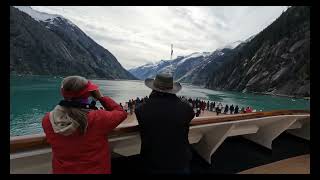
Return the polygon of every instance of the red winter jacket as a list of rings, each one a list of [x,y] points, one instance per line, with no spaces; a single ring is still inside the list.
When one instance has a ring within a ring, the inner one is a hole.
[[[118,104],[108,97],[103,97],[99,99],[100,102],[106,110],[91,110],[88,114],[88,127],[86,132],[84,135],[80,135],[79,130],[75,131],[72,135],[66,136],[60,134],[54,133],[49,117],[49,113],[46,114],[42,121],[42,126],[46,135],[47,142],[52,146],[52,163],[53,173],[95,173],[111,174],[111,154],[109,150],[109,146],[107,137],[110,132],[126,119],[127,114]]]

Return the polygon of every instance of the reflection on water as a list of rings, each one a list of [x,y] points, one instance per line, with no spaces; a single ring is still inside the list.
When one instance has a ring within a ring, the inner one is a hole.
[[[60,94],[60,88],[61,78],[54,78],[47,76],[26,76],[22,77],[14,76],[10,76],[10,136],[39,133],[42,132],[41,123],[41,119],[45,113],[50,111],[62,98]],[[217,91],[206,89],[200,87],[187,84],[182,84],[183,88],[178,94],[180,96],[184,96],[219,102],[222,102],[223,105],[228,104],[239,105],[241,107],[251,106],[253,109],[267,111],[265,110],[286,109],[309,109],[310,105],[309,100],[263,95],[225,91]],[[151,90],[145,86],[143,81],[121,81],[99,80],[93,80],[93,82],[99,85],[102,93],[112,98],[117,102],[124,102],[137,97],[144,97],[150,94]]]

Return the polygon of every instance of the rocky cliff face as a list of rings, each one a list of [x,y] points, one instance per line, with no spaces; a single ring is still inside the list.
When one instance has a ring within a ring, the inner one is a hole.
[[[207,58],[207,61],[205,61],[199,65],[197,66],[193,66],[192,69],[180,78],[177,80],[180,82],[191,83],[197,85],[201,85],[201,86],[207,82],[211,74],[220,68],[227,58],[233,51],[234,50],[227,48],[223,48],[225,49],[219,49],[210,54]]]
[[[54,75],[64,76],[77,74],[90,78],[121,79],[136,79],[132,74],[125,70],[113,55],[107,50],[95,42],[80,29],[70,21],[60,16],[37,12],[29,7],[19,7],[19,9],[10,6],[10,72],[21,74]]]
[[[238,49],[238,52],[234,52],[222,66],[209,77],[206,83],[206,87],[219,90],[231,90],[247,92],[257,92],[282,95],[297,96],[310,96],[310,7],[291,7],[285,12],[275,21],[265,29],[257,35],[248,43]]]

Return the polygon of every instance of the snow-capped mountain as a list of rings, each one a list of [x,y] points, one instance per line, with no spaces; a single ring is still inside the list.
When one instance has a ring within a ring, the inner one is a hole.
[[[244,41],[236,41],[222,48],[218,48],[216,51],[210,52],[196,52],[186,56],[179,56],[175,59],[170,61],[171,60],[162,60],[156,63],[149,63],[135,68],[129,69],[132,74],[138,78],[143,80],[147,78],[154,78],[157,73],[165,71],[173,73],[173,76],[176,81],[185,82],[192,82],[196,75],[201,71],[205,70],[207,65],[211,63],[215,64],[216,67],[212,68],[214,69],[220,65],[223,60],[223,56],[230,51],[236,47]]]
[[[193,68],[198,66],[208,60],[207,57],[209,57],[211,53],[207,52],[199,53],[200,52],[196,52],[186,56],[179,56],[175,59],[170,61],[171,60],[162,60],[156,63],[150,63],[134,68],[128,70],[139,79],[154,78],[157,73],[162,72],[168,72],[173,73],[175,79],[178,79]]]
[[[29,15],[35,20],[39,22],[48,22],[52,24],[54,24],[53,20],[59,18],[67,21],[70,25],[77,26],[74,24],[70,21],[62,16],[54,14],[49,14],[44,12],[40,12],[33,9],[29,6],[13,6],[16,8],[23,12],[24,12]]]
[[[243,43],[245,41],[239,41],[241,40],[230,43],[220,49],[228,48],[226,49],[232,49],[236,48],[239,44]]]
[[[89,37],[79,28],[69,20],[59,15],[49,14],[37,11],[28,6],[18,6],[16,7],[10,7],[10,72],[21,74],[54,75],[64,76],[77,74],[85,76],[89,78],[122,79],[136,79],[133,75],[126,71],[112,54]]]

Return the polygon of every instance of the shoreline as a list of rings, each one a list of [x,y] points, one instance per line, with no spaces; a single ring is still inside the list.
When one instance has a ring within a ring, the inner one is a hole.
[[[293,98],[298,99],[302,99],[309,100],[311,99],[310,96],[289,95],[285,94],[280,94],[269,92],[264,92],[248,91],[244,92],[240,91],[232,90],[221,89],[217,88],[219,89],[210,88],[205,86],[199,85],[197,85],[190,83],[192,85],[207,89],[217,91],[233,92],[242,93],[246,93],[250,94],[249,93],[261,95],[266,95],[282,97]]]
[[[297,96],[282,94],[270,93],[272,92],[268,93],[270,92],[248,92],[251,93],[256,94],[269,95],[274,96],[285,97],[290,98],[301,99],[310,100],[310,97],[301,96]]]

